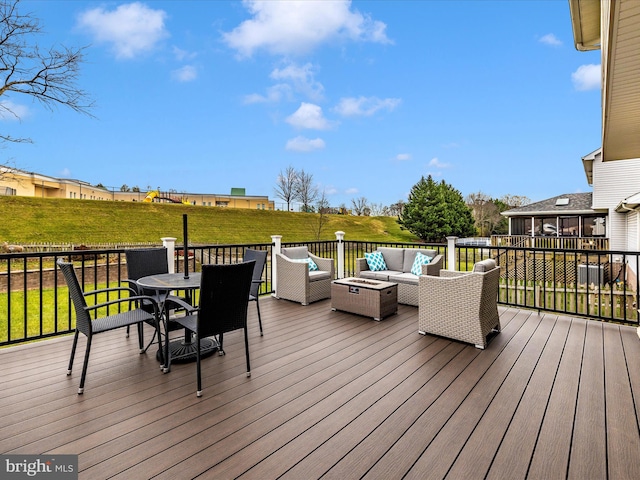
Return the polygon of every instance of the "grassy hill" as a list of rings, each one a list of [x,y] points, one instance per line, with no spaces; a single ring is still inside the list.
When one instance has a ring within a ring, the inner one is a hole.
[[[44,242],[86,244],[136,242],[159,242],[161,237],[176,237],[179,244],[183,235],[183,213],[188,214],[189,236],[190,243],[203,244],[269,243],[273,234],[283,235],[283,242],[316,240],[319,221],[318,214],[208,207],[153,203],[96,201],[63,199],[42,199],[26,197],[0,197],[0,242],[6,241],[12,244],[27,244]],[[401,230],[394,217],[363,217],[339,215],[328,215],[328,221],[321,231],[320,240],[334,240],[336,231],[345,231],[347,240],[357,240],[399,242],[416,242],[416,237],[406,231]]]

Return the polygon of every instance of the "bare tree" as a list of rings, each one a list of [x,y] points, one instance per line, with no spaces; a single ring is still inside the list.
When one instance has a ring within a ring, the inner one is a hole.
[[[313,216],[311,222],[310,226],[315,239],[318,241],[321,240],[321,236],[324,228],[331,218],[327,215],[330,213],[330,205],[326,196],[324,190],[320,195],[317,202],[317,215]]]
[[[356,199],[352,199],[353,213],[358,216],[369,216],[371,211],[368,204],[368,200],[364,197],[360,197]]]
[[[381,216],[385,215],[387,211],[387,207],[385,206],[381,203],[375,204],[377,203],[372,203],[368,206],[370,207],[370,212],[371,216]]]
[[[405,203],[403,200],[399,200],[399,201],[389,206],[389,215],[392,216],[401,216],[402,214]]]
[[[318,188],[313,185],[313,175],[306,173],[303,169],[297,173],[295,192],[295,198],[302,203],[302,208],[304,212],[308,212],[312,210],[312,205],[318,197]]]
[[[502,218],[498,207],[492,199],[487,195],[480,191],[480,192],[469,194],[466,199],[466,203],[472,210],[473,217],[480,236],[489,236],[500,222]]]
[[[505,203],[509,208],[515,208],[527,205],[531,203],[531,201],[528,197],[524,196],[516,195],[504,194],[499,200]]]
[[[296,197],[297,173],[293,166],[288,166],[284,172],[281,171],[278,177],[275,189],[276,196],[287,203],[287,211],[290,211],[291,203]]]
[[[87,94],[76,85],[79,75],[79,68],[84,59],[84,48],[73,49],[62,46],[57,49],[53,47],[41,51],[36,38],[42,31],[39,20],[30,13],[23,14],[18,11],[19,0],[0,0],[0,97],[9,98],[14,94],[25,95],[38,101],[50,110],[60,105],[68,107],[77,112],[90,115],[89,110],[93,105]],[[0,116],[20,118],[11,102],[0,101]],[[31,138],[15,138],[5,134],[0,134],[0,142],[32,142]]]

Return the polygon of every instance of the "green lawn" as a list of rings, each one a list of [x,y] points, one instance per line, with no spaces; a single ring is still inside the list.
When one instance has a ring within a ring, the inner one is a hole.
[[[320,216],[316,214],[152,203],[99,201],[62,199],[44,199],[25,197],[0,197],[0,210],[2,214],[0,225],[0,242],[6,241],[11,244],[50,243],[95,244],[159,242],[162,237],[176,237],[179,244],[183,240],[183,213],[188,214],[189,243],[217,244],[271,243],[271,235],[282,235],[285,242],[311,241],[316,239]],[[416,242],[416,237],[406,231],[401,230],[394,217],[362,217],[342,215],[327,215],[328,220],[321,230],[320,240],[335,240],[335,231],[345,231],[347,240],[358,240],[396,242]]]
[[[12,292],[10,297],[11,307],[11,339],[14,340],[34,337],[71,330],[75,325],[75,313],[72,320],[69,319],[69,308],[72,308],[66,286],[59,286],[56,299],[54,288],[28,290],[25,297],[24,292]],[[5,316],[8,311],[9,294],[0,292],[0,316]],[[107,301],[107,295],[103,293],[95,296],[87,296],[86,301],[90,305]],[[9,340],[6,322],[0,322],[0,342],[5,342]],[[110,313],[116,313],[118,308],[125,312],[129,307],[128,301],[110,308]],[[97,310],[98,316],[105,316],[106,308]],[[118,292],[110,293],[110,300],[118,298]],[[106,284],[97,285],[97,289],[106,288]],[[112,287],[118,286],[112,283]],[[124,291],[123,296],[128,295]]]

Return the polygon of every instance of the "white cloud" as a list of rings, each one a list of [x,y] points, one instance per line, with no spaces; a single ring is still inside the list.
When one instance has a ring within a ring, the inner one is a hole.
[[[601,88],[601,64],[587,64],[579,67],[571,76],[575,89],[579,91],[584,91],[597,89]]]
[[[71,177],[71,170],[68,168],[64,168],[59,174],[60,177],[67,178]]]
[[[197,70],[194,66],[186,65],[176,70],[172,71],[172,78],[177,81],[182,82],[187,82],[195,80],[197,77]]]
[[[396,156],[396,160],[400,161],[404,161],[409,160],[412,158],[411,154],[403,153],[405,154],[399,154]]]
[[[359,189],[355,187],[351,187],[351,188],[346,189],[345,193],[348,195],[354,195],[358,193],[359,193]]]
[[[172,50],[174,55],[177,60],[182,62],[183,61],[190,60],[194,59],[197,55],[196,53],[187,51],[179,48],[173,45]]]
[[[304,0],[274,1],[244,0],[243,4],[253,17],[243,22],[230,32],[223,33],[223,40],[243,57],[249,57],[257,50],[263,49],[272,54],[283,55],[297,55],[306,53],[326,42],[344,40],[366,41],[380,43],[391,43],[385,32],[387,25],[355,10],[351,11],[351,0],[323,1],[308,1]]]
[[[314,139],[309,139],[305,137],[299,136],[288,141],[285,148],[290,151],[307,152],[315,150],[324,149],[325,147],[325,143],[322,139],[318,138]]]
[[[362,96],[357,98],[352,97],[348,98],[342,98],[339,103],[333,110],[339,114],[346,117],[353,116],[370,116],[374,114],[378,111],[384,109],[388,111],[392,111],[401,103],[400,99],[394,98],[380,99],[376,97],[364,97]]]
[[[554,34],[550,33],[543,36],[539,39],[539,42],[547,45],[554,46],[560,46],[564,43],[563,42],[557,38]]]
[[[282,100],[283,98],[292,99],[291,86],[284,84],[277,84],[267,89],[266,95],[257,94],[257,93],[246,95],[244,98],[244,104],[265,103],[276,103]]]
[[[296,65],[292,63],[281,69],[276,68],[271,72],[270,77],[275,80],[278,80],[290,83],[295,91],[299,92],[316,101],[321,99],[323,95],[324,89],[323,85],[319,82],[315,80],[315,72],[316,68],[310,63],[300,66]]]
[[[17,104],[9,100],[4,101],[0,102],[0,120],[5,121],[18,121],[27,117],[30,115],[30,109],[25,105]]]
[[[313,104],[302,102],[298,110],[291,115],[285,121],[296,128],[305,129],[326,130],[331,128],[331,123],[324,117],[321,106]]]
[[[101,7],[94,8],[86,11],[79,16],[78,21],[81,28],[90,32],[96,42],[110,44],[114,50],[117,58],[132,58],[139,54],[153,49],[158,42],[168,36],[164,23],[167,14],[162,10],[154,10],[139,2],[119,5],[115,10],[108,11]]]
[[[433,157],[430,161],[428,165],[429,167],[442,168],[446,168],[450,167],[450,164],[445,163],[441,162],[440,161],[437,157]]]

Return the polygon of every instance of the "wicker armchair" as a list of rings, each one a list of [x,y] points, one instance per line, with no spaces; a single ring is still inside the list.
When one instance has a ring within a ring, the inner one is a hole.
[[[424,334],[433,334],[473,344],[478,348],[485,349],[487,342],[487,335],[493,330],[500,331],[501,328],[497,308],[497,300],[500,271],[494,260],[489,259],[475,264],[473,272],[456,272],[441,270],[439,276],[421,276],[419,282],[419,333]]]
[[[331,283],[334,278],[334,259],[318,257],[308,252],[307,247],[291,247],[289,248],[282,248],[281,253],[276,254],[276,298],[290,300],[304,305],[331,297]],[[310,258],[318,267],[318,271],[310,271],[308,263],[303,263]]]

